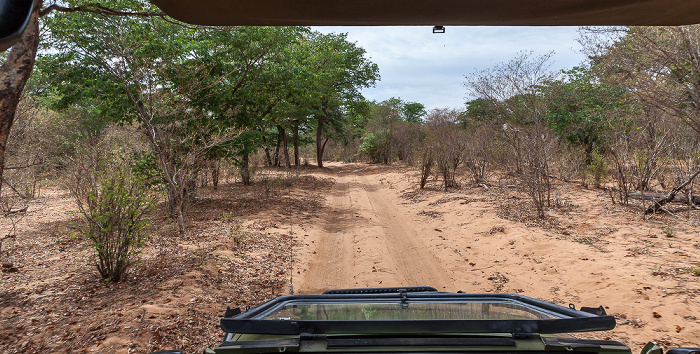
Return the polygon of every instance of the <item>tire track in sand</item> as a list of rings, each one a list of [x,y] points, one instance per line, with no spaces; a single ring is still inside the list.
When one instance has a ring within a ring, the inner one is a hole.
[[[299,268],[306,268],[306,272],[300,276],[299,285],[299,290],[304,293],[320,293],[331,288],[343,288],[351,285],[352,276],[349,269],[353,264],[352,255],[346,251],[352,249],[353,235],[347,233],[347,229],[351,227],[353,215],[349,192],[350,183],[341,177],[336,179],[335,185],[329,194],[326,202],[327,206],[323,209],[321,217],[321,237],[313,237],[312,241],[315,245],[313,253],[308,254],[299,261]],[[314,230],[310,234],[314,234],[318,231]]]
[[[419,234],[420,224],[405,213],[394,191],[386,188],[371,175],[363,175],[362,171],[341,168],[336,170],[336,183],[329,194],[319,222],[309,230],[309,238],[302,240],[307,244],[297,262],[297,269],[306,269],[303,273],[296,274],[298,293],[318,293],[334,288],[381,286],[405,286],[430,285],[439,289],[450,285],[454,282],[440,266],[439,260],[431,249],[426,246]]]

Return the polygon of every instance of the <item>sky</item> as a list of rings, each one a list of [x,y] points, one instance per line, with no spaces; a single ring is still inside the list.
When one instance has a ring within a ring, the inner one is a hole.
[[[579,36],[577,27],[447,27],[444,34],[432,34],[432,26],[418,27],[311,27],[315,30],[325,33],[348,33],[348,40],[367,50],[367,57],[379,66],[381,79],[374,88],[363,89],[363,93],[367,99],[380,101],[393,97],[424,104],[427,110],[448,107],[462,109],[467,99],[467,91],[463,84],[465,76],[477,71],[488,69],[499,63],[511,60],[521,51],[532,51],[536,56],[554,51],[552,70],[568,69],[586,61],[576,40]]]

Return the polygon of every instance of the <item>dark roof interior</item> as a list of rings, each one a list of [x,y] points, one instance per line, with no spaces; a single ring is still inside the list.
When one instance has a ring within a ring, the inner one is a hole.
[[[156,5],[173,18],[193,24],[210,25],[317,25],[387,26],[406,25],[493,25],[532,26],[659,25],[683,25],[700,23],[700,0],[151,0]]]

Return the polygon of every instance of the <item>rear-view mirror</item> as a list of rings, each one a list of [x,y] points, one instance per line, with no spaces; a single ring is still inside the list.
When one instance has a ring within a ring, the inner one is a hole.
[[[30,20],[34,4],[34,0],[0,0],[0,51],[4,51],[18,41],[26,28]]]

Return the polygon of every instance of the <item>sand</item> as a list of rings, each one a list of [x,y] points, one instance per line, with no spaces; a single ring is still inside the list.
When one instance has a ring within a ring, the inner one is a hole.
[[[613,205],[603,190],[582,188],[578,183],[557,182],[555,200],[544,221],[537,220],[527,197],[511,181],[494,179],[492,185],[474,186],[461,179],[462,188],[444,192],[438,181],[431,180],[425,190],[418,190],[416,170],[405,166],[329,163],[325,169],[305,168],[292,189],[277,182],[279,171],[265,170],[255,186],[227,183],[216,190],[205,186],[190,212],[189,234],[184,239],[177,236],[173,223],[156,213],[151,237],[127,280],[118,284],[105,283],[96,275],[89,243],[75,235],[76,209],[66,192],[52,187],[42,191],[42,197],[31,202],[26,214],[14,216],[16,237],[3,243],[3,262],[12,262],[18,271],[0,273],[0,353],[66,352],[137,353],[178,348],[194,353],[222,341],[218,321],[227,306],[246,308],[287,293],[291,273],[297,294],[318,293],[333,288],[405,286],[430,286],[447,291],[516,293],[566,306],[601,306],[618,320],[614,331],[578,335],[583,338],[612,339],[627,343],[637,353],[647,341],[655,341],[665,348],[700,346],[700,211],[689,211],[684,205],[670,205],[671,214],[658,215],[648,220],[641,216],[642,204]],[[0,235],[13,231],[8,219],[0,219]]]
[[[618,320],[617,328],[611,332],[579,335],[584,338],[608,338],[625,342],[636,352],[649,341],[655,341],[668,348],[676,346],[700,346],[700,276],[694,273],[700,260],[700,234],[698,211],[643,220],[639,207],[625,207],[612,204],[602,191],[564,183],[558,185],[557,207],[549,211],[547,221],[538,224],[527,216],[532,213],[527,197],[510,188],[476,187],[445,193],[435,181],[424,191],[417,191],[417,175],[414,170],[351,164],[330,164],[325,175],[335,178],[336,183],[328,195],[320,222],[310,226],[303,234],[296,235],[302,245],[297,251],[297,288],[299,293],[317,293],[330,288],[401,286],[429,286],[448,291],[516,293],[560,304],[593,307],[602,306]],[[662,229],[667,226],[673,230],[673,237],[668,237]]]

